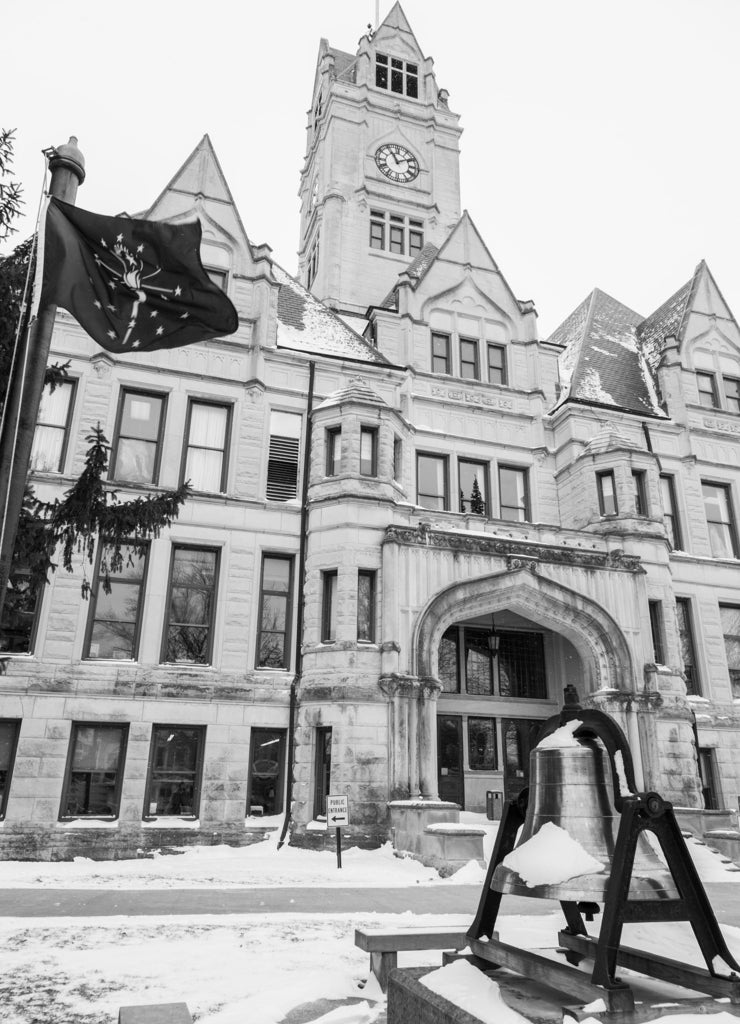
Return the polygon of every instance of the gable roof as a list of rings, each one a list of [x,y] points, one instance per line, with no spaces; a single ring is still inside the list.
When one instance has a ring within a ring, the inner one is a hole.
[[[398,289],[402,276],[410,278],[415,289],[428,271],[440,250],[432,243],[426,243],[408,266],[401,274],[384,300],[379,304],[381,308],[397,309],[397,297]]]
[[[566,347],[560,358],[561,383],[563,387],[558,405],[571,401],[583,404],[603,406],[651,416],[663,416],[649,369],[637,343],[636,329],[643,321],[642,316],[599,289],[595,289],[553,333],[547,341]]]
[[[317,299],[279,265],[274,262],[272,268],[274,277],[279,286],[277,309],[277,348],[349,358],[370,363],[389,365],[388,360],[373,346],[348,326],[339,316]]]

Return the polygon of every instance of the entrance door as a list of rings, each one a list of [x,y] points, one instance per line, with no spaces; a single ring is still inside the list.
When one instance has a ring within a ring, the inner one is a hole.
[[[247,814],[270,815],[280,813],[283,808],[285,730],[273,729],[253,729],[251,736],[251,749],[249,783],[247,802]]]
[[[536,745],[537,732],[542,724],[541,720],[503,718],[502,724],[504,759],[504,800],[512,800],[525,788],[529,785],[529,761],[531,749]]]
[[[449,715],[437,717],[438,781],[440,799],[456,803],[464,810],[463,742],[462,737],[462,715]]]

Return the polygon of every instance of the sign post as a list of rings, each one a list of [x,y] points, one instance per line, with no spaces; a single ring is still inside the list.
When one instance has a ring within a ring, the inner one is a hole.
[[[341,827],[349,825],[348,795],[327,795],[327,823],[335,826],[336,832],[337,867],[341,869],[342,865],[341,860]]]

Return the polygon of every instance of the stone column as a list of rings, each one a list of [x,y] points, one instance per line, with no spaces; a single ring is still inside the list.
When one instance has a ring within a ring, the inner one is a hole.
[[[410,797],[414,799],[421,796],[420,785],[419,758],[419,715],[420,707],[418,689],[414,686],[414,691],[408,702],[408,750],[409,772],[409,783]]]
[[[437,700],[440,687],[436,681],[430,680],[425,680],[420,687],[419,759],[420,785],[422,796],[435,800],[439,798],[438,792],[436,737],[436,722]]]

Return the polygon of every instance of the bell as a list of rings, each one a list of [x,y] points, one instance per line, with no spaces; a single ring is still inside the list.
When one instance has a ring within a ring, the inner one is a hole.
[[[500,893],[559,900],[604,902],[611,873],[620,815],[615,806],[610,759],[601,745],[593,739],[578,739],[577,745],[560,747],[535,747],[530,754],[530,788],[526,816],[512,859],[516,861],[516,852],[549,822],[560,827],[603,867],[568,879],[528,885],[516,870],[501,863],[495,868],[490,888]],[[638,838],[628,899],[633,900],[678,899],[678,892],[669,869],[658,857],[643,832]],[[567,865],[557,864],[557,853],[553,851],[551,877],[567,872]]]

